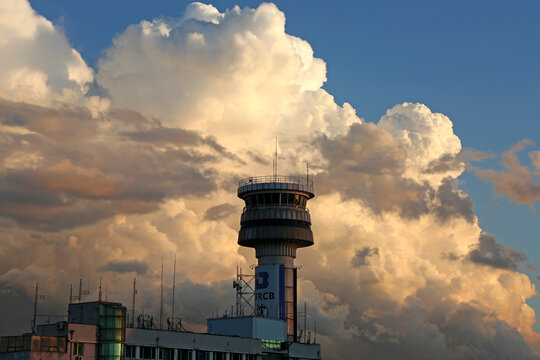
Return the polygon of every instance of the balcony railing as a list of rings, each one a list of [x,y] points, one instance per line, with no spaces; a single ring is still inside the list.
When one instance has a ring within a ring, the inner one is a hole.
[[[302,185],[307,186],[313,186],[313,180],[307,176],[306,177],[296,176],[272,175],[263,176],[251,177],[243,179],[239,181],[239,187],[253,184],[268,183],[289,183]]]

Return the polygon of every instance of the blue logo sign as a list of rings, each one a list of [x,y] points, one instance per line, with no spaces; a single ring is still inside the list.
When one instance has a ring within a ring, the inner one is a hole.
[[[268,287],[269,285],[269,276],[268,272],[258,272],[258,274],[256,282],[256,290],[269,288]]]

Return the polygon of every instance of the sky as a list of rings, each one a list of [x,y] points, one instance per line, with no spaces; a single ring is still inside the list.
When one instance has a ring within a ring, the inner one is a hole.
[[[298,251],[300,298],[306,301],[326,358],[345,359],[358,354],[389,360],[398,354],[406,359],[539,359],[540,328],[535,315],[540,306],[535,287],[540,273],[540,249],[537,245],[540,192],[539,110],[540,84],[540,27],[535,19],[540,9],[538,2],[343,1],[338,3],[293,0],[272,3],[221,1],[211,4],[176,1],[137,2],[8,0],[0,4],[0,220],[0,288],[4,322],[0,334],[27,332],[36,280],[47,296],[39,308],[54,315],[64,312],[71,283],[77,284],[81,276],[95,298],[100,275],[110,299],[129,303],[133,274],[140,282],[140,309],[157,313],[160,257],[168,267],[176,252],[179,307],[185,326],[198,331],[216,308],[234,304],[230,283],[238,264],[246,269],[255,262],[252,249],[239,249],[236,242],[242,204],[235,196],[238,178],[270,173],[273,139],[279,138],[280,170],[286,174],[301,174],[309,161],[317,195],[309,204],[316,246]]]

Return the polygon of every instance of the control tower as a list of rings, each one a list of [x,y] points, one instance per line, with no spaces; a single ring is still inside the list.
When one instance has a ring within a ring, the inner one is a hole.
[[[241,218],[241,228],[239,234],[238,245],[255,248],[258,265],[255,269],[256,282],[255,291],[256,315],[265,317],[286,320],[288,341],[297,341],[297,270],[294,265],[294,259],[298,248],[310,246],[314,243],[311,228],[311,218],[305,203],[314,196],[313,182],[308,176],[302,177],[273,175],[273,176],[252,177],[239,181],[238,196],[246,202]]]

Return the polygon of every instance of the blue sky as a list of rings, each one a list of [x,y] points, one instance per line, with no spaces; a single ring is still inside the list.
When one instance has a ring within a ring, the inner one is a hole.
[[[316,56],[327,63],[327,80],[323,88],[334,96],[337,104],[350,103],[367,122],[377,122],[387,109],[407,101],[423,103],[436,113],[442,113],[452,120],[455,134],[460,138],[463,147],[492,154],[496,157],[479,162],[478,167],[502,170],[501,154],[523,139],[528,138],[535,144],[518,153],[520,162],[534,172],[536,183],[540,176],[526,153],[539,150],[540,138],[540,26],[538,22],[540,3],[536,1],[408,1],[347,1],[289,0],[275,2],[286,17],[286,32],[309,42]],[[94,70],[103,51],[111,45],[114,37],[123,33],[127,26],[160,17],[180,18],[189,1],[117,1],[30,0],[32,7],[62,30],[70,43]],[[540,271],[533,268],[540,264],[538,202],[519,204],[494,191],[491,183],[484,182],[471,172],[465,172],[459,179],[460,187],[468,191],[475,204],[475,211],[483,230],[496,236],[498,242],[525,252],[529,260],[520,264],[518,270],[527,273],[534,282]],[[213,5],[221,12],[236,5],[256,8],[261,2],[217,0]],[[540,299],[536,297],[528,301],[539,314]],[[526,268],[528,263],[535,266]]]

